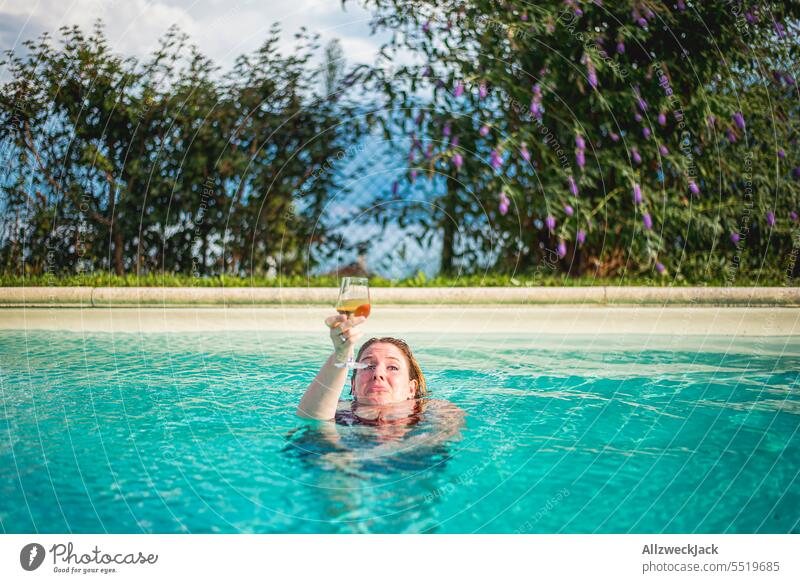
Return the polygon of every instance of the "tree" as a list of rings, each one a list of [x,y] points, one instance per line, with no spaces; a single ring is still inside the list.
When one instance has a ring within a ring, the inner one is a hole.
[[[479,257],[497,269],[532,271],[549,262],[568,274],[679,273],[683,270],[699,281],[711,275],[735,282],[741,267],[782,271],[796,233],[800,172],[798,154],[797,24],[800,8],[796,3],[658,2],[536,2],[367,0],[375,15],[374,28],[393,32],[381,53],[406,64],[409,52],[423,62],[361,73],[387,96],[387,129],[400,128],[411,145],[409,182],[422,170],[447,175],[447,186],[435,200],[441,217],[424,225],[444,238],[442,265],[444,271],[476,265]],[[446,213],[460,229],[448,231]]]
[[[61,44],[56,48],[46,33],[38,41],[26,43],[28,55],[6,54],[10,81],[4,85],[0,105],[0,140],[12,165],[0,188],[7,219],[0,243],[0,255],[5,270],[24,268],[31,273],[108,270],[120,273],[157,272],[259,274],[273,267],[294,275],[312,266],[332,243],[327,227],[317,221],[330,192],[337,188],[337,174],[321,170],[360,136],[364,126],[354,115],[341,78],[329,79],[340,87],[332,96],[319,95],[319,72],[309,65],[319,47],[315,36],[300,31],[294,53],[285,57],[276,50],[280,31],[276,25],[256,53],[239,57],[232,71],[224,74],[177,29],[170,29],[151,58],[141,63],[111,53],[99,22],[88,37],[77,27],[61,28]]]

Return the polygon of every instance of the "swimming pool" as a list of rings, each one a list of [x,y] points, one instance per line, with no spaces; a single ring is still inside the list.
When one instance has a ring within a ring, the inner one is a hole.
[[[325,335],[269,331],[140,333],[0,330],[0,524],[4,533],[355,532],[515,533],[800,532],[800,339],[796,337],[699,337],[638,335],[406,334],[427,374],[433,398],[452,400],[466,412],[465,426],[437,446],[406,448],[397,454],[372,456],[368,428],[341,428],[349,451],[331,448],[323,427],[297,419],[293,412],[304,389],[317,370],[328,348]],[[436,430],[422,422],[413,430],[422,436]]]

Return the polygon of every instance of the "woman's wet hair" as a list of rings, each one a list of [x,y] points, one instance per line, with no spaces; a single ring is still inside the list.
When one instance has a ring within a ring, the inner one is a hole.
[[[398,348],[405,356],[409,370],[409,379],[417,381],[417,386],[415,398],[422,398],[426,396],[427,390],[425,378],[420,366],[407,343],[403,340],[391,337],[374,338],[374,337],[364,343],[360,348],[355,361],[359,361],[367,348],[376,343],[384,343],[391,344]],[[351,379],[351,394],[353,394],[355,383],[355,376],[358,371],[356,369]]]

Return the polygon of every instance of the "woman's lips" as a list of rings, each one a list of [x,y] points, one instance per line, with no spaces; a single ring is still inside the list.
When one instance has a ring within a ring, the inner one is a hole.
[[[366,388],[367,392],[389,392],[389,388],[388,387],[380,386],[370,386]]]

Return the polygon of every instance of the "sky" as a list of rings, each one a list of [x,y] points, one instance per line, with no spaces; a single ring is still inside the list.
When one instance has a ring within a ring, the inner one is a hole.
[[[0,0],[0,51],[11,49],[24,53],[23,41],[36,38],[46,31],[57,37],[59,26],[78,25],[89,31],[98,18],[104,22],[107,39],[112,48],[121,55],[145,58],[157,47],[158,40],[174,24],[187,33],[200,50],[226,71],[240,54],[256,50],[266,38],[273,23],[280,22],[282,27],[282,53],[290,53],[294,44],[293,34],[304,26],[311,32],[319,34],[322,46],[334,38],[340,39],[348,66],[358,63],[374,64],[380,47],[387,39],[386,33],[374,36],[370,34],[370,13],[360,5],[359,0],[347,0],[343,8],[341,0]],[[374,195],[374,189],[387,189],[404,172],[403,163],[399,168],[396,160],[383,157],[379,140],[365,149],[365,154],[351,161],[341,172],[346,175],[369,159],[370,175],[356,177],[356,182],[367,177],[371,182],[367,194]],[[379,261],[399,250],[397,232],[379,236],[372,228],[373,243],[370,250],[370,263]],[[396,261],[402,272],[386,272],[387,277],[403,277],[421,269],[432,274],[435,268],[427,258],[422,264],[414,261]],[[356,257],[335,257],[323,270],[330,269],[334,263],[346,264]],[[401,60],[411,60],[410,55],[402,55]],[[348,209],[353,205],[345,201],[344,207]],[[411,256],[422,257],[418,251]]]
[[[293,44],[292,35],[304,25],[309,31],[319,33],[323,44],[334,37],[340,40],[348,63],[373,63],[384,37],[370,35],[370,13],[361,6],[359,0],[348,0],[343,8],[341,0],[0,0],[0,50],[21,49],[21,42],[38,36],[45,31],[55,33],[60,26],[77,24],[88,30],[99,17],[104,21],[109,42],[114,49],[125,56],[144,57],[154,50],[160,37],[174,24],[190,35],[195,44],[225,70],[230,67],[238,55],[258,49],[273,22],[280,22],[283,30],[282,48],[289,52]]]

